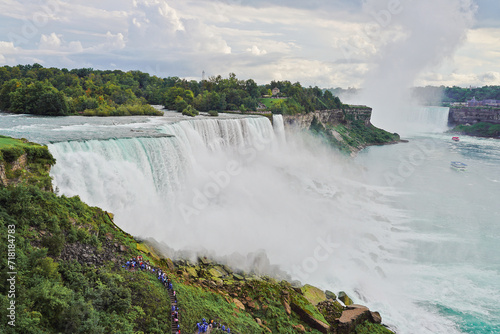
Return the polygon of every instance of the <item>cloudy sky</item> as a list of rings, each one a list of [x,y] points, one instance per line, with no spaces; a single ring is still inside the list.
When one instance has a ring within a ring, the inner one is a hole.
[[[203,71],[209,76],[234,72],[241,79],[254,78],[259,84],[275,80],[299,81],[305,85],[325,87],[360,87],[381,75],[388,80],[394,76],[404,78],[399,82],[418,85],[500,85],[500,4],[498,0],[279,0],[271,1],[249,0],[2,0],[0,4],[0,64],[9,65],[39,63],[46,67],[140,70],[163,77],[176,76],[199,80]]]

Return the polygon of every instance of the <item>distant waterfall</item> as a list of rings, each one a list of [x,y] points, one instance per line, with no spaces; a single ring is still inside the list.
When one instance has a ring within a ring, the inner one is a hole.
[[[412,109],[409,115],[408,120],[412,129],[418,132],[443,132],[447,130],[448,126],[448,120],[449,108],[441,107],[417,107]]]
[[[285,143],[286,141],[284,125],[284,123],[282,115],[273,115],[273,127],[276,135],[280,143]]]

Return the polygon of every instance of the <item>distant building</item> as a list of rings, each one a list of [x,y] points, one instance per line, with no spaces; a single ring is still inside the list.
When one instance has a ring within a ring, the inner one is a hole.
[[[272,89],[272,96],[276,96],[280,93],[280,89],[276,87]]]
[[[489,106],[496,106],[494,107],[500,106],[500,101],[498,100],[488,99],[483,101],[482,101],[484,105]]]
[[[470,107],[473,107],[482,105],[482,102],[481,101],[477,101],[475,97],[475,96],[469,101],[467,101],[467,105]]]
[[[467,101],[467,106],[471,107],[482,106],[492,106],[496,107],[500,106],[500,100],[486,99],[488,100],[479,101],[474,97],[469,101]]]

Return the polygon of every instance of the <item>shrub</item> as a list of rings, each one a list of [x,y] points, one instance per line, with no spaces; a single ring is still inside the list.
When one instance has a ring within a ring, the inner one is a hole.
[[[198,115],[200,115],[199,114],[198,110],[194,109],[191,105],[187,105],[189,106],[183,110],[182,113],[184,115],[194,117]]]
[[[12,162],[18,159],[24,152],[23,148],[19,146],[7,146],[2,149],[2,154],[4,161],[8,162]]]
[[[217,117],[218,115],[218,111],[214,110],[209,110],[211,111],[208,111],[209,116]]]
[[[58,257],[62,251],[64,247],[65,243],[65,239],[64,235],[60,234],[59,234],[54,235],[49,237],[45,237],[42,241],[42,246],[46,247],[48,250],[48,254],[52,256]]]

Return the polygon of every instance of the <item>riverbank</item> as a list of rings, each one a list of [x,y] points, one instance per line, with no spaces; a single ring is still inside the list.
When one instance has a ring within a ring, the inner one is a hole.
[[[468,135],[471,136],[487,138],[500,139],[500,124],[496,124],[484,122],[480,122],[472,125],[458,125],[448,132],[454,134]]]

